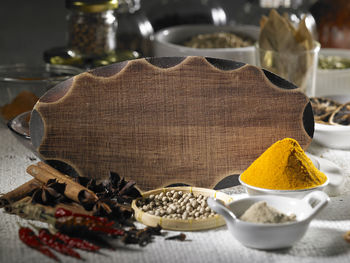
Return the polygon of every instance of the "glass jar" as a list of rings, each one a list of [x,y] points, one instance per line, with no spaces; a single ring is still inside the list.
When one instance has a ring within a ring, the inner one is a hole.
[[[227,1],[211,0],[147,0],[142,2],[142,8],[150,21],[155,31],[168,27],[186,24],[202,24],[225,25],[227,21],[226,11],[222,7],[222,3]]]
[[[96,5],[77,5],[78,1],[68,1],[68,8],[70,11],[67,17],[68,25],[68,48],[86,56],[93,57],[100,57],[112,52],[116,49],[116,41],[117,27],[118,25],[117,20],[114,14],[114,10],[118,4],[112,4],[111,1],[100,7]]]
[[[306,18],[305,21],[307,27],[315,39],[317,39],[317,35],[316,24],[314,17],[308,12],[309,5],[308,1],[296,0],[237,0],[235,1],[223,1],[224,7],[227,12],[230,22],[230,24],[237,24],[252,25],[259,26],[262,16],[268,16],[271,10],[274,9],[280,14],[286,14],[292,23],[296,26],[298,25],[301,19]],[[241,6],[241,8],[232,8],[235,6]]]
[[[67,23],[68,27],[67,36],[67,46],[50,49],[44,52],[44,58],[45,62],[53,64],[65,64],[77,66],[85,68],[91,68],[139,57],[138,53],[130,50],[123,50],[117,49],[117,35],[118,21],[115,15],[115,10],[118,6],[118,0],[66,0],[66,7],[69,12],[67,16]]]
[[[315,16],[318,31],[319,41],[321,44],[322,48],[337,48],[350,49],[350,1],[346,0],[319,0],[310,8],[310,12]]]
[[[151,23],[147,17],[145,13],[141,8],[141,0],[119,0],[119,6],[116,12],[117,17],[118,21],[117,40],[118,48],[125,49],[135,50],[140,53],[144,56],[151,56],[151,37],[154,32],[153,27]]]

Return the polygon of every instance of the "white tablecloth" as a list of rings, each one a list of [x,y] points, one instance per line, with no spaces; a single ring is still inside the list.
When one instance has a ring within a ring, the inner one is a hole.
[[[343,169],[346,180],[339,196],[331,198],[330,204],[312,222],[305,236],[290,249],[275,251],[262,251],[244,247],[232,237],[225,226],[215,230],[196,232],[186,232],[189,241],[185,242],[173,241],[164,241],[164,237],[156,237],[154,242],[143,248],[131,245],[113,251],[103,250],[103,255],[78,251],[88,262],[116,262],[120,263],[143,262],[153,263],[158,262],[176,263],[183,262],[206,262],[210,263],[219,262],[321,262],[350,262],[350,243],[346,243],[342,236],[346,231],[350,230],[350,151],[345,151],[328,149],[312,144],[308,151],[317,156],[330,160]],[[25,170],[27,166],[38,161],[33,154],[21,144],[17,140],[6,127],[0,124],[0,193],[5,193],[13,189],[31,179],[30,175],[26,174]],[[24,226],[27,222],[14,215],[5,214],[1,208],[0,213],[0,262],[54,262],[36,251],[25,246],[18,238],[18,221]],[[59,255],[62,262],[82,262],[68,257]],[[177,232],[167,231],[169,236]]]

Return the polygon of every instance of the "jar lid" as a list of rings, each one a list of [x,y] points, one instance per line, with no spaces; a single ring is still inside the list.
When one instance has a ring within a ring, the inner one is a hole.
[[[66,8],[73,10],[76,10],[89,13],[102,12],[108,10],[117,9],[118,7],[118,0],[70,0],[66,0]]]

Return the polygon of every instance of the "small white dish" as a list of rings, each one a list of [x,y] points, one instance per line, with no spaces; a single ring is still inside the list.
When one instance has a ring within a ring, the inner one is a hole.
[[[350,68],[346,69],[318,69],[316,75],[316,97],[323,97],[330,94],[338,94],[336,95],[350,94],[349,88],[350,78]],[[350,59],[350,50],[346,49],[342,49],[328,48],[327,49],[321,48],[319,56],[337,56],[345,58]]]
[[[298,199],[271,195],[257,196],[244,198],[230,203],[225,207],[218,201],[212,198],[208,198],[208,204],[214,211],[223,216],[230,232],[236,239],[244,245],[252,248],[269,250],[286,248],[291,246],[302,238],[306,232],[311,221],[329,202],[329,197],[324,192],[316,191],[308,194],[302,199]],[[253,204],[260,201],[266,201],[268,205],[273,207],[286,215],[295,214],[297,221],[293,222],[278,224],[268,224],[252,223],[239,220],[239,217]]]
[[[350,126],[338,125],[329,125],[325,124],[315,123],[315,128],[313,140],[314,141],[319,144],[326,147],[336,149],[350,149]]]
[[[335,149],[344,149],[342,150],[350,149],[350,126],[340,125],[330,125],[318,123],[316,121],[315,126],[313,140],[315,142],[322,146]],[[341,94],[329,94],[322,97],[344,104],[350,101],[350,94],[345,93],[350,91],[343,90]],[[349,77],[350,75],[350,68],[349,70]],[[332,93],[336,91],[332,91]]]

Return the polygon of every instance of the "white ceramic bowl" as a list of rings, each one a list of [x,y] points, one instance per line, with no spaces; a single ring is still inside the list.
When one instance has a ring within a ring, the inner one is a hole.
[[[329,203],[329,198],[324,192],[316,191],[309,194],[302,199],[298,199],[271,195],[257,196],[245,198],[232,202],[224,207],[217,201],[212,198],[208,199],[208,205],[216,212],[224,216],[229,231],[239,242],[248,247],[260,249],[278,249],[290,247],[304,236],[312,219]],[[260,201],[266,201],[268,205],[273,207],[286,215],[295,214],[298,221],[280,224],[271,224],[253,223],[242,221],[238,219],[251,205]]]
[[[298,198],[302,198],[308,194],[314,191],[322,191],[327,186],[329,182],[329,181],[327,177],[327,181],[323,184],[319,186],[311,188],[306,189],[294,190],[275,190],[256,187],[250,185],[243,182],[239,176],[239,182],[243,185],[247,192],[249,196],[260,195],[274,195],[287,197]]]
[[[322,69],[318,69],[316,75],[316,91],[315,96],[320,97],[330,95],[339,95],[350,94],[349,84],[350,82],[350,69],[332,69],[326,70]],[[319,55],[328,56],[338,56],[350,59],[350,50],[344,49],[321,49]]]
[[[289,197],[297,198],[301,198],[313,191],[320,191],[325,189],[329,182],[329,178],[327,176],[327,181],[323,184],[319,186],[311,188],[298,190],[274,190],[261,188],[253,186],[247,184],[241,180],[241,176],[239,176],[239,181],[241,184],[246,190],[248,194],[249,195],[253,196],[254,195],[275,195]],[[320,170],[320,164],[317,159],[313,156],[307,153],[307,155],[313,163],[316,168]]]
[[[199,34],[219,32],[224,32],[241,33],[257,41],[259,34],[259,27],[246,25],[226,26],[202,25],[183,25],[181,26],[176,26],[163,29],[155,33],[152,40],[154,56],[162,57],[177,56],[201,56],[226,59],[230,59],[236,61],[256,65],[255,60],[255,50],[254,45],[240,48],[217,48],[203,49],[186,47],[179,44]]]
[[[348,150],[346,149],[350,149],[350,126],[338,125],[330,125],[318,123],[315,123],[315,127],[314,132],[313,141],[323,146],[330,148]],[[349,102],[350,102],[350,94],[346,95],[345,93],[341,95],[339,94],[326,95],[323,97],[328,98],[343,104]],[[350,68],[349,70],[349,85],[350,83]],[[349,90],[350,93],[350,88]]]
[[[321,145],[329,148],[340,149],[350,149],[350,126],[334,125],[329,125],[325,124],[315,123],[315,129],[313,141],[314,141]]]

